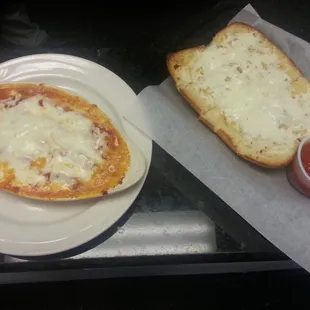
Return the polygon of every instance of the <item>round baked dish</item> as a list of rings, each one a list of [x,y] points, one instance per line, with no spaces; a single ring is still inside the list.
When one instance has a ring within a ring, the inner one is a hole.
[[[125,139],[113,125],[109,118],[95,105],[89,103],[84,99],[65,91],[42,84],[22,83],[0,85],[0,189],[25,197],[49,200],[83,199],[105,195],[110,190],[121,184],[130,166],[130,153]]]

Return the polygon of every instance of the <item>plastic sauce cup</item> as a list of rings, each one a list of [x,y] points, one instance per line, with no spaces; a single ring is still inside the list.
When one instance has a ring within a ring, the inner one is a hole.
[[[301,142],[295,155],[291,163],[288,167],[287,172],[287,176],[290,183],[293,187],[305,196],[310,197],[310,137],[305,137]]]

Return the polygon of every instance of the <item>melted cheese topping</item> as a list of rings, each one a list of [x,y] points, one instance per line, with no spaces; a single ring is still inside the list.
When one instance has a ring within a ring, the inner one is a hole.
[[[6,162],[14,171],[16,180],[29,185],[43,185],[48,181],[70,188],[78,180],[86,181],[90,179],[94,170],[103,160],[102,156],[107,146],[105,141],[106,133],[101,133],[99,129],[93,126],[90,120],[78,112],[66,111],[62,108],[56,106],[50,99],[40,96],[36,96],[22,100],[17,96],[0,102],[0,162]]]
[[[280,66],[282,61],[276,53],[265,45],[258,34],[252,33],[229,34],[220,45],[213,43],[199,54],[191,70],[183,69],[183,78],[193,85],[193,87],[198,87],[200,92],[208,101],[205,112],[206,113],[215,106],[219,107],[228,122],[236,126],[238,130],[242,131],[246,139],[251,140],[258,138],[278,144],[290,144],[298,138],[305,136],[310,133],[310,97],[308,89],[304,89],[304,93],[292,94],[292,79]]]

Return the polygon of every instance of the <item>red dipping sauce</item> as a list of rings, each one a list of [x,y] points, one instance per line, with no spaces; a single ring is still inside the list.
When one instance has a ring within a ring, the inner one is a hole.
[[[301,151],[301,161],[302,165],[305,170],[306,174],[310,177],[310,140],[306,142],[305,142]]]
[[[306,196],[310,198],[310,137],[306,137],[300,144],[292,162],[287,171],[287,175],[290,182],[293,187]]]

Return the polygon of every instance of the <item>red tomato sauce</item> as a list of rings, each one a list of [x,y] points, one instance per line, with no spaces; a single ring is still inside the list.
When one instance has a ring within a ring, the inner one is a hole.
[[[310,177],[310,140],[309,142],[305,143],[302,148],[301,151],[301,161],[304,168],[308,176]]]
[[[288,167],[287,173],[288,179],[291,185],[297,190],[306,196],[310,198],[310,179],[309,181],[310,173],[310,141],[305,143],[300,151],[300,163],[298,157],[298,153],[296,153],[292,162]],[[302,167],[304,168],[305,172],[302,171]]]

